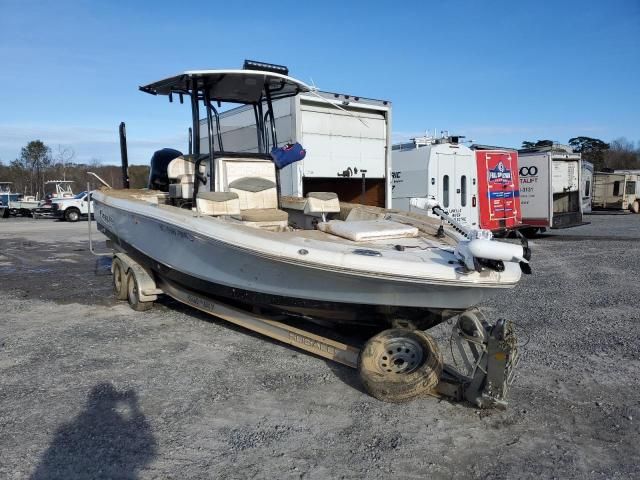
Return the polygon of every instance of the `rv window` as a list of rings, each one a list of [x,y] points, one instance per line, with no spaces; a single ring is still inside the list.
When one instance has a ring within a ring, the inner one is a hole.
[[[585,193],[584,191],[585,196],[591,196],[591,188],[590,190],[591,185],[589,180],[586,181],[585,189]]]
[[[614,181],[613,191],[613,195],[616,196],[620,195],[620,181]]]
[[[467,178],[464,174],[461,178],[461,191],[460,189],[461,195],[461,206],[466,206],[467,201],[466,196],[467,198],[467,189],[466,180]]]
[[[448,175],[444,175],[443,180],[443,205],[446,209],[449,205],[449,177]]]
[[[628,182],[626,183],[625,192],[627,194],[635,194],[635,182]]]

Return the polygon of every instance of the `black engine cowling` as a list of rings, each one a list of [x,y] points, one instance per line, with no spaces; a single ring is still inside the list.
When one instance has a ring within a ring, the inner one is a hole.
[[[165,148],[154,152],[150,162],[150,172],[148,186],[149,189],[157,190],[165,192],[169,192],[169,181],[167,173],[168,164],[174,159],[182,155],[181,151],[169,148]]]

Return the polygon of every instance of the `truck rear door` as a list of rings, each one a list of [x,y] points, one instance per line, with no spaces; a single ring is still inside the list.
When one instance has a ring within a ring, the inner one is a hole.
[[[503,151],[486,151],[478,150],[476,155],[479,189],[480,227],[494,231],[514,228],[522,224],[522,215],[520,205],[520,195],[518,171],[518,161],[517,152]]]
[[[552,184],[553,206],[553,216],[551,224],[551,228],[563,228],[582,224],[581,203],[579,178],[580,168],[580,161],[576,159],[552,158]]]
[[[477,180],[474,156],[466,153],[456,154],[448,154],[437,152],[436,156],[438,179],[438,199],[448,214],[462,223],[476,227],[478,223],[478,216],[477,201],[473,199],[477,196]]]
[[[520,201],[522,213],[522,220],[523,224],[537,227],[549,227],[551,222],[550,201],[550,173],[549,158],[547,154],[535,154],[533,155],[520,155],[518,160],[519,168]]]

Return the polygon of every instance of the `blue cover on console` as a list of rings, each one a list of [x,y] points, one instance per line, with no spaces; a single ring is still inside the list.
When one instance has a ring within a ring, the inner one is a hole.
[[[302,160],[306,156],[306,152],[302,146],[302,145],[297,142],[293,144],[287,144],[282,147],[274,147],[271,151],[271,156],[275,165],[279,169],[281,169],[292,163]]]

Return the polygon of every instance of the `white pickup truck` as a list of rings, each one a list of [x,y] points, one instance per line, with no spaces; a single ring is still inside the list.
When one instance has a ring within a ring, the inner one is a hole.
[[[54,217],[71,222],[76,222],[82,217],[86,217],[89,213],[93,214],[93,201],[89,202],[89,192],[84,191],[70,198],[56,199],[52,201],[52,212]]]

